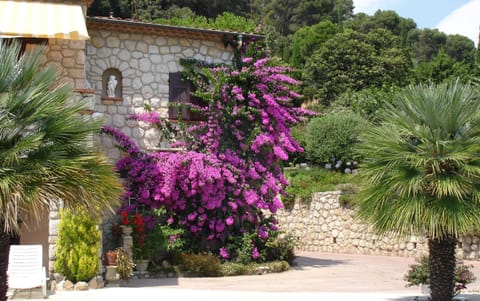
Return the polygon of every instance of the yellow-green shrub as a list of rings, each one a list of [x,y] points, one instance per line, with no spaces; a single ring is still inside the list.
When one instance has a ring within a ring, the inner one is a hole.
[[[59,237],[57,243],[57,250],[56,255],[57,259],[54,266],[55,272],[60,273],[73,282],[82,281],[87,281],[96,275],[99,269],[100,232],[98,228],[98,223],[89,215],[84,211],[77,211],[73,212],[69,210],[62,210],[61,215],[61,219],[58,231]]]

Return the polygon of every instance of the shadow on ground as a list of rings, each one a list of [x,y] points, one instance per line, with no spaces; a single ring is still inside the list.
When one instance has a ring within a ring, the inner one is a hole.
[[[302,256],[296,256],[293,264],[292,269],[297,270],[303,270],[306,268],[320,268],[332,266],[337,265],[344,265],[349,264],[349,260],[339,260],[325,259],[317,258]]]
[[[131,279],[128,283],[124,283],[123,287],[129,287],[133,288],[137,287],[147,287],[168,286],[178,286],[179,282],[177,277],[173,277],[171,278],[161,278],[139,279]]]
[[[388,300],[390,301],[427,301],[429,300],[429,296],[425,295],[420,295],[416,296],[410,296],[402,297],[391,299]],[[480,301],[480,295],[476,294],[460,294],[452,299],[452,301]]]

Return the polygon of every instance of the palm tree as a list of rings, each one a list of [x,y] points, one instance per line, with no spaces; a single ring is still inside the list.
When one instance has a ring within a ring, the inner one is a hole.
[[[433,301],[451,301],[454,288],[455,250],[457,239],[460,235],[478,231],[480,223],[480,104],[479,95],[472,86],[455,81],[447,83],[411,86],[402,91],[385,110],[382,125],[368,129],[362,137],[361,151],[366,158],[361,173],[365,183],[359,195],[359,216],[367,221],[371,222],[380,233],[395,233],[399,235],[409,235],[413,233],[427,236],[429,248],[429,262],[431,297]]]
[[[102,209],[110,208],[118,198],[122,189],[114,173],[114,168],[105,157],[95,152],[91,135],[99,130],[100,124],[89,117],[81,114],[84,106],[80,104],[71,104],[67,102],[72,88],[66,85],[59,84],[58,72],[52,67],[43,67],[41,51],[26,55],[20,55],[20,47],[15,43],[8,45],[0,39],[0,300],[5,300],[8,287],[6,271],[8,266],[9,235],[19,232],[18,220],[25,220],[26,215],[35,217],[39,211],[49,207],[54,202],[61,200],[65,206],[99,213]]]

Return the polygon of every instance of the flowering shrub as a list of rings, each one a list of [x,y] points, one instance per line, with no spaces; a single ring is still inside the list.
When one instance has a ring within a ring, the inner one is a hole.
[[[137,121],[141,121],[153,124],[161,131],[161,138],[165,138],[168,142],[172,143],[176,142],[176,137],[178,134],[178,130],[167,120],[161,117],[159,113],[154,111],[148,106],[143,105],[147,111],[146,113],[139,113],[131,115],[128,119]]]
[[[288,184],[282,173],[281,162],[288,159],[288,153],[304,151],[291,136],[289,127],[313,113],[291,105],[293,99],[300,97],[291,88],[299,82],[286,75],[290,69],[277,66],[270,66],[267,59],[244,59],[241,71],[224,67],[206,69],[196,80],[199,90],[198,95],[204,99],[205,106],[195,108],[206,116],[205,120],[187,128],[184,143],[185,151],[176,153],[157,152],[151,153],[142,152],[130,139],[114,128],[104,127],[103,132],[114,137],[119,145],[129,155],[117,163],[117,169],[127,171],[127,189],[125,200],[135,199],[134,203],[124,208],[131,211],[139,204],[148,208],[164,208],[168,223],[185,230],[184,236],[197,251],[212,250],[225,259],[229,258],[227,243],[233,237],[241,237],[245,233],[257,233],[259,240],[265,242],[272,231],[277,231],[276,220],[270,216],[283,206],[279,196],[285,192],[284,188]],[[132,117],[144,121],[159,122],[155,111]],[[252,246],[251,254],[254,259],[260,256],[257,246]]]

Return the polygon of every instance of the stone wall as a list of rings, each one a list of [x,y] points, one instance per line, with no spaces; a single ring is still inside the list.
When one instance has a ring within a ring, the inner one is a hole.
[[[105,123],[120,129],[135,140],[142,149],[151,149],[157,146],[159,139],[159,132],[147,124],[127,121],[126,117],[130,114],[142,111],[144,102],[164,116],[168,116],[169,82],[169,73],[181,71],[180,58],[192,58],[210,63],[230,63],[233,56],[230,50],[225,48],[222,41],[215,42],[172,37],[101,30],[89,30],[91,39],[87,44],[86,72],[90,83],[95,91],[96,100],[95,111],[103,114],[105,118]],[[102,74],[108,69],[115,69],[121,72],[122,78],[121,84],[122,88],[121,96],[114,99],[107,99],[103,97]],[[109,157],[115,160],[120,157],[119,149],[114,148],[110,138],[104,137],[101,142]]]
[[[86,83],[85,78],[85,41],[62,40],[56,39],[50,39],[48,43],[47,54],[47,59],[48,63],[57,66],[61,72],[61,79],[72,84],[75,89],[82,89],[89,88]]]
[[[428,252],[427,238],[419,236],[413,236],[401,238],[396,238],[392,236],[378,236],[369,225],[355,218],[355,210],[348,206],[340,205],[339,198],[341,191],[314,193],[310,203],[295,203],[292,209],[281,209],[277,214],[281,229],[282,229],[298,238],[298,249],[304,251],[314,251],[338,253],[347,253],[371,255],[391,255],[411,257],[416,257]],[[480,259],[480,240],[478,235],[470,235],[460,239],[457,250],[458,256],[465,259]]]
[[[48,252],[48,275],[52,274],[54,270],[54,264],[56,260],[56,246],[58,238],[58,228],[60,221],[60,217],[59,210],[64,205],[60,202],[58,205],[53,201],[50,206],[48,224],[48,244],[47,248]],[[67,102],[74,103],[85,103],[87,111],[84,114],[90,114],[90,111],[93,111],[94,97],[93,92],[84,90],[86,91],[79,91],[73,92]]]

